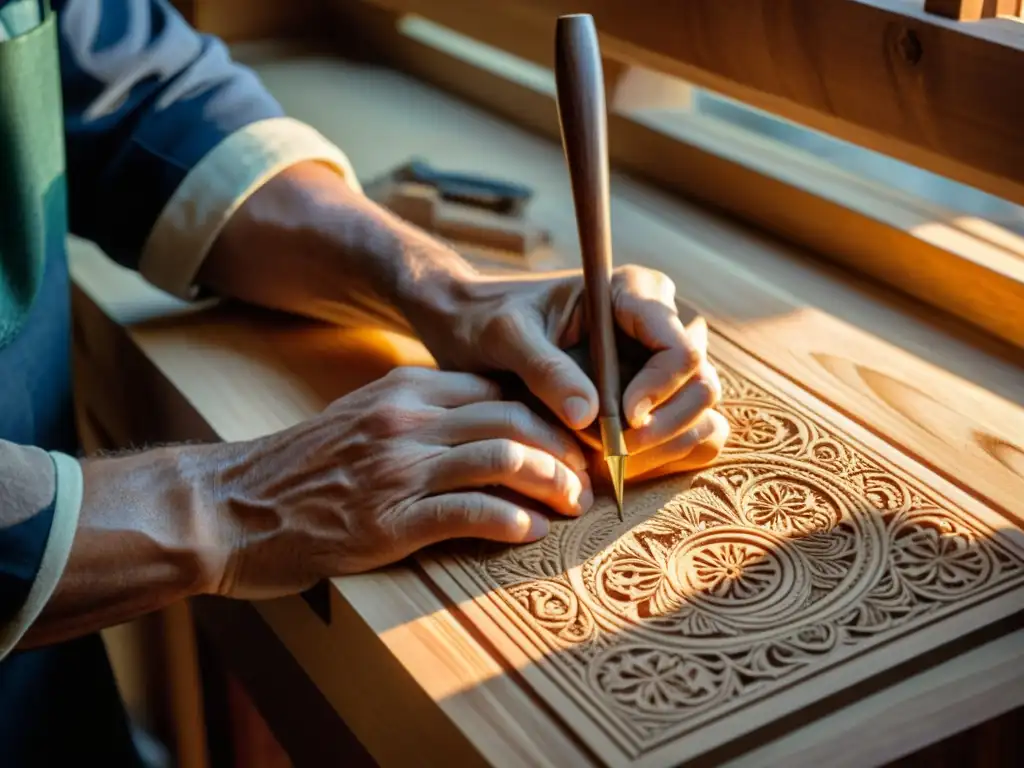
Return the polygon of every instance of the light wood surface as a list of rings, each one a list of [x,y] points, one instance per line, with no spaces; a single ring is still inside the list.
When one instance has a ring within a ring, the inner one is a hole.
[[[1024,29],[1012,20],[986,19],[966,25],[926,11],[920,0],[801,0],[797,2],[692,0],[678,5],[651,0],[623,3],[618,0],[496,0],[487,6],[497,25],[502,13],[535,19],[543,28],[565,13],[591,13],[596,19],[605,55],[676,75],[713,91],[1019,203],[1024,202],[1024,150],[1017,139],[1024,100],[1024,80],[992,77],[995,71],[1020,72],[1024,58]],[[443,12],[457,17],[461,0],[373,0],[384,7],[428,15]]]
[[[753,354],[784,379],[794,379],[846,417],[936,473],[936,477],[1019,525],[1024,486],[1024,377],[1020,368],[960,331],[937,324],[908,304],[841,279],[769,240],[623,179],[614,178],[612,210],[616,258],[661,268],[675,279],[681,297],[707,314],[717,332]],[[315,412],[337,396],[401,363],[430,363],[415,341],[384,332],[329,328],[230,307],[186,309],[85,247],[73,251],[79,370],[106,382],[105,397],[88,404],[103,428],[120,440],[243,439],[281,428]],[[414,567],[402,566],[333,582],[327,624],[299,597],[256,604],[257,609],[374,757],[384,765],[432,758],[460,765],[579,765],[598,760],[522,683]],[[394,73],[324,59],[264,57],[252,62],[289,112],[312,123],[348,151],[361,178],[371,178],[416,154],[440,165],[499,175],[535,186],[538,200],[532,214],[556,236],[552,262],[574,263],[571,198],[559,148]],[[851,764],[888,760],[1023,703],[1024,636],[1003,625],[1000,637],[975,637],[954,655],[924,658],[911,676],[891,680],[832,712],[810,727],[770,734],[733,757],[754,765],[808,764],[838,743]],[[864,724],[891,722],[875,739],[863,739]],[[410,122],[409,114],[428,115],[432,119]]]
[[[1013,232],[962,210],[931,203],[715,117],[698,113],[685,113],[644,97],[644,83],[659,73],[629,67],[605,57],[605,72],[617,67],[621,92],[609,97],[609,147],[613,166],[668,190],[718,208],[860,274],[867,275],[1024,349],[1024,239]],[[554,99],[553,50],[538,43],[552,38],[551,30],[539,19],[503,8],[502,13],[478,4],[463,5],[442,0],[409,6],[450,27],[382,10],[373,1],[331,0],[334,37],[342,51],[357,50],[483,106],[523,126],[558,139],[559,129]],[[454,32],[494,47],[490,52],[469,45]],[[626,90],[633,87],[641,91],[635,101]],[[499,54],[506,51],[516,57],[510,61]],[[396,0],[388,4],[403,8],[405,4]]]

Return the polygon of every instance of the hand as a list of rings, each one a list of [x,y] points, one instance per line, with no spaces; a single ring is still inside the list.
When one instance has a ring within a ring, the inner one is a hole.
[[[593,497],[581,449],[570,433],[539,418],[522,404],[497,401],[500,394],[493,383],[470,374],[404,367],[336,401],[317,418],[252,442],[220,446],[216,501],[230,555],[224,564],[217,593],[250,599],[298,591],[326,577],[367,570],[402,559],[420,548],[446,539],[472,537],[511,543],[532,541],[546,534],[549,520],[542,507],[573,517],[590,507]]]
[[[590,445],[599,448],[592,435],[583,432],[598,416],[598,394],[593,384],[563,350],[579,342],[582,326],[582,274],[578,273],[501,278],[476,277],[458,280],[448,292],[444,311],[405,310],[411,322],[441,367],[478,372],[500,370],[516,373],[546,406]],[[712,409],[722,395],[717,373],[707,359],[707,325],[700,317],[685,328],[677,312],[674,284],[663,273],[628,265],[615,271],[613,278],[613,309],[620,328],[650,350],[653,355],[623,392],[624,412],[631,426],[625,437],[631,455],[626,468],[631,479],[644,479],[705,466],[718,456],[729,433],[726,418]],[[594,465],[603,471],[603,461]]]
[[[578,272],[498,278],[483,277],[452,249],[351,190],[335,172],[318,163],[301,163],[278,175],[248,200],[221,234],[199,278],[216,293],[345,324],[360,314],[360,322],[379,322],[418,334],[443,368],[483,373],[513,371],[570,428],[581,431],[594,422],[599,404],[593,384],[562,350],[574,344],[580,336],[582,275]],[[720,393],[716,375],[707,361],[701,321],[684,328],[674,302],[674,285],[664,274],[634,266],[617,269],[614,278],[614,309],[620,327],[652,351],[651,360],[623,393],[626,416],[634,426],[625,437],[633,455],[627,465],[630,477],[647,477],[704,466],[718,455],[727,435],[727,422],[711,408]],[[281,252],[293,253],[296,258],[281,260]]]

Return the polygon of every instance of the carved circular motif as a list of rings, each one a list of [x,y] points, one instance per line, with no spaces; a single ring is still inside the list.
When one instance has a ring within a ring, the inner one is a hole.
[[[760,460],[740,455],[720,458],[714,470],[696,474],[683,489],[677,480],[654,485],[643,496],[644,510],[635,509],[632,519],[596,538],[590,526],[604,527],[605,521],[584,517],[567,530],[562,546],[570,582],[581,604],[605,631],[624,632],[660,647],[721,649],[792,633],[794,628],[833,616],[861,600],[885,567],[886,525],[880,516],[864,513],[864,491],[845,478],[798,460],[775,456]]]
[[[1020,560],[1003,553],[970,518],[940,504],[929,492],[809,413],[793,407],[742,374],[722,365],[723,402],[720,407],[733,428],[726,449],[710,468],[633,488],[621,523],[610,500],[579,519],[555,522],[549,535],[534,544],[495,551],[481,548],[472,579],[537,634],[544,659],[579,682],[587,702],[637,744],[638,755],[701,724],[697,719],[741,712],[739,708],[822,667],[835,651],[868,651],[867,642],[899,636],[916,622],[1021,574]]]
[[[811,583],[803,557],[782,539],[761,530],[723,526],[703,532],[682,541],[670,557],[669,580],[674,590],[692,606],[706,608],[714,615],[722,616],[747,627],[772,626],[786,619],[807,600]]]
[[[754,525],[786,535],[804,535],[820,531],[828,531],[838,523],[841,516],[842,503],[828,486],[817,482],[799,482],[776,473],[759,479],[747,487],[743,496],[743,516]]]
[[[727,400],[722,403],[719,409],[730,424],[730,435],[726,450],[738,452],[765,451],[776,451],[792,442],[795,451],[810,439],[807,425],[796,419],[793,414],[768,404],[749,401],[736,402]]]

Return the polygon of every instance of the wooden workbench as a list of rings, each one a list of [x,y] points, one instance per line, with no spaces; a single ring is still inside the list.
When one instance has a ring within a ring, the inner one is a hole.
[[[982,517],[1018,546],[1024,521],[1024,377],[1019,352],[967,333],[938,316],[832,270],[767,238],[622,178],[613,179],[613,227],[617,260],[660,268],[675,280],[681,299],[708,316],[722,353],[743,363],[790,398],[816,404],[810,410],[908,475]],[[328,705],[380,765],[661,765],[659,761],[633,763],[624,747],[595,748],[605,738],[568,711],[553,707],[525,656],[497,647],[492,636],[480,631],[471,600],[457,606],[430,561],[337,580],[317,594],[252,604],[196,603],[201,616],[219,628],[221,642],[243,644],[238,653],[256,687],[276,687],[310,699],[277,706],[271,725],[305,743],[306,754],[358,748],[325,735],[323,722],[301,714]],[[236,306],[184,307],[85,245],[72,248],[79,390],[89,427],[114,446],[173,440],[243,440],[287,427],[398,364],[431,364],[419,343],[386,331],[327,327]],[[894,647],[901,664],[879,663],[812,702],[764,715],[762,729],[700,747],[700,735],[673,742],[679,754],[738,765],[868,765],[895,759],[1024,704],[1024,639],[1019,592],[1006,592],[995,611],[977,613],[934,642],[925,626]],[[577,260],[568,181],[559,148],[396,73],[323,57],[265,54],[251,61],[291,115],[308,121],[347,150],[360,177],[369,179],[416,155],[441,167],[491,173],[531,185],[539,193],[531,215],[554,234],[554,248],[531,267],[571,264]],[[252,657],[263,631],[291,658],[277,666]],[[288,686],[300,668],[309,680]]]

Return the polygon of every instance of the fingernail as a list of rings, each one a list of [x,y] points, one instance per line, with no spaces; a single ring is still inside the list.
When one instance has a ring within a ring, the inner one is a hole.
[[[645,426],[650,420],[650,414],[653,404],[651,398],[643,398],[637,405],[634,411],[633,424],[635,428]]]
[[[589,404],[584,398],[577,396],[571,396],[565,400],[564,407],[565,415],[572,426],[581,429],[590,409]]]
[[[548,520],[544,516],[537,514],[531,514],[522,509],[517,512],[517,524],[519,528],[523,533],[523,541],[531,541],[539,539],[547,535],[550,527]]]

